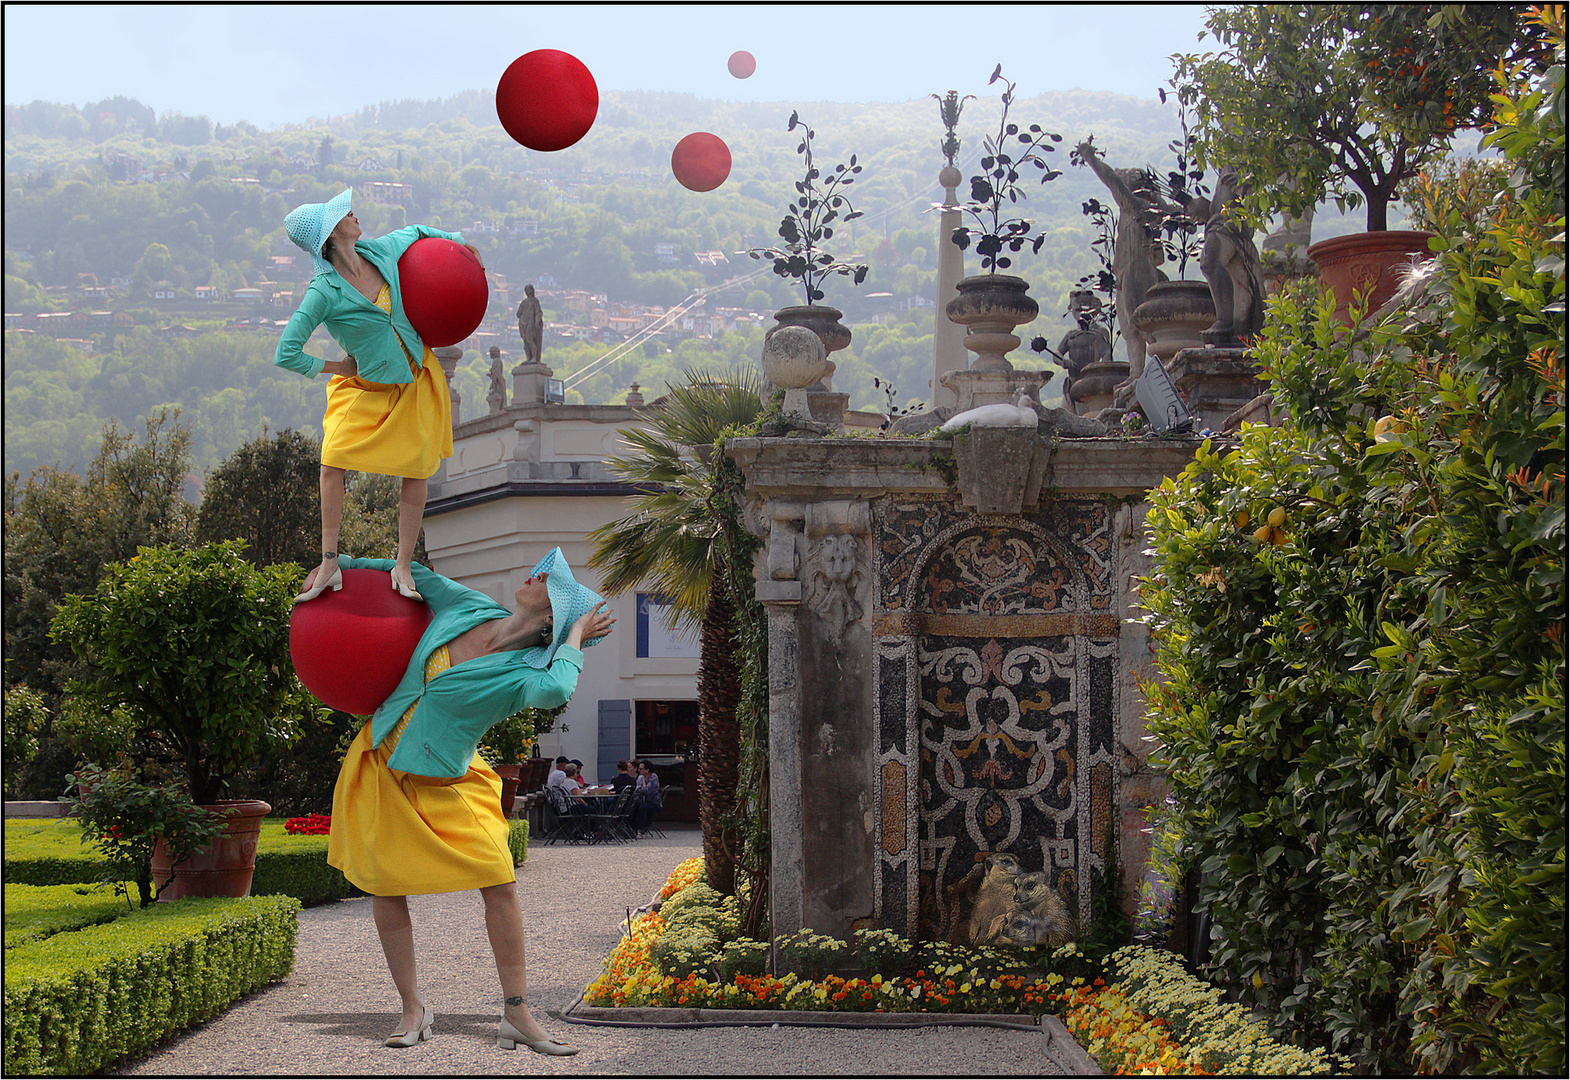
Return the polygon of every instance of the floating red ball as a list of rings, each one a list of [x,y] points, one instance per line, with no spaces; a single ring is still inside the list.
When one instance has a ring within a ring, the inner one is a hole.
[[[392,588],[388,572],[368,569],[345,569],[342,591],[325,591],[312,600],[295,604],[290,622],[290,652],[299,681],[326,706],[356,715],[370,715],[397,687],[433,614],[426,603],[403,597]]]
[[[588,132],[596,117],[599,102],[597,84],[586,66],[571,54],[551,49],[540,49],[524,54],[508,66],[496,88],[496,108],[502,126],[513,139],[527,148],[540,151],[557,151],[573,145]]]
[[[756,61],[751,53],[743,50],[733,53],[729,58],[727,64],[728,70],[731,75],[739,79],[749,78],[756,71]]]
[[[489,289],[483,266],[468,249],[456,242],[436,237],[425,237],[412,244],[399,259],[398,268],[402,305],[407,318],[426,346],[434,348],[454,345],[471,335],[484,319]]]
[[[706,192],[718,188],[727,179],[732,163],[731,154],[725,142],[713,134],[700,132],[688,135],[679,141],[672,153],[671,166],[674,176],[684,187],[697,192]]]

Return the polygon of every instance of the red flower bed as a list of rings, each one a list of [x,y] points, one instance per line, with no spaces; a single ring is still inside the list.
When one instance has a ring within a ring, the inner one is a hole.
[[[307,816],[287,819],[285,823],[285,831],[290,834],[299,835],[328,835],[330,831],[330,815],[314,813]]]

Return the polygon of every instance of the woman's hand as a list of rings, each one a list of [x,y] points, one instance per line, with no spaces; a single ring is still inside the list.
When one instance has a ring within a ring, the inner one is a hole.
[[[481,267],[482,271],[484,270],[483,260],[479,251],[474,245],[465,243],[464,246],[474,257]]]
[[[607,609],[608,601],[603,601],[575,621],[564,644],[581,649],[585,641],[591,641],[609,634],[616,620]]]
[[[323,371],[329,374],[351,378],[357,376],[357,364],[352,354],[348,354],[342,361],[335,361],[329,360],[324,362]]]

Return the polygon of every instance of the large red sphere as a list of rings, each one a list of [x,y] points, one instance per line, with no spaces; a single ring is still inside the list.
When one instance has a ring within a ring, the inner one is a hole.
[[[541,151],[557,151],[573,145],[588,132],[596,117],[599,99],[596,82],[586,66],[571,54],[551,49],[540,49],[524,54],[510,65],[499,80],[496,91],[496,107],[501,124],[513,139],[528,148]]]
[[[697,192],[711,191],[719,187],[727,178],[732,164],[731,154],[725,142],[713,134],[698,131],[681,139],[673,151],[671,161],[672,173],[684,187]]]
[[[405,314],[425,345],[433,348],[453,345],[471,335],[484,319],[489,291],[484,269],[473,254],[456,242],[436,237],[428,237],[415,241],[399,259],[400,296]]]
[[[316,698],[329,707],[357,715],[371,715],[397,687],[433,614],[425,603],[403,597],[392,588],[388,572],[368,569],[345,569],[342,591],[325,591],[313,599],[294,605],[290,623],[290,654],[300,681]]]

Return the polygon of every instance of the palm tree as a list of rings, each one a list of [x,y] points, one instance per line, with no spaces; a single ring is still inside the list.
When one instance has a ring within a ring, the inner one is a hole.
[[[606,462],[620,477],[649,491],[635,499],[632,514],[594,530],[589,536],[597,545],[589,564],[606,572],[601,584],[612,595],[642,583],[664,598],[680,622],[699,626],[701,646],[698,684],[700,771],[699,797],[705,862],[709,885],[724,894],[735,893],[739,839],[735,813],[738,802],[740,738],[736,711],[742,687],[736,636],[737,607],[751,575],[750,558],[736,558],[744,534],[737,506],[718,494],[722,470],[735,470],[715,446],[725,433],[754,423],[761,413],[758,375],[738,369],[719,377],[691,368],[683,385],[670,387],[662,409],[649,410],[650,430],[628,429],[620,432],[635,453]]]

